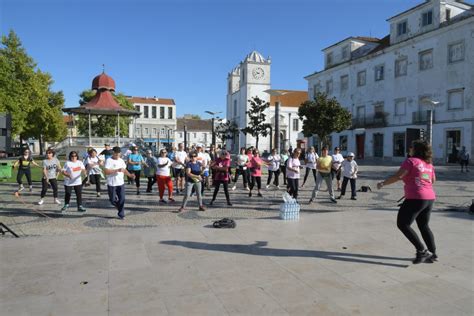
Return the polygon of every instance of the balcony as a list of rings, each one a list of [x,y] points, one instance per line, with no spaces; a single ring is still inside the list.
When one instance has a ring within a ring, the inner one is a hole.
[[[412,124],[427,124],[429,120],[429,111],[427,110],[423,110],[425,111],[417,111],[412,113]],[[435,120],[435,112],[433,109],[433,123]]]
[[[387,124],[387,119],[388,113],[384,112],[378,112],[370,116],[366,116],[361,118],[356,118],[352,120],[352,124],[351,129],[362,128],[373,128],[386,127],[388,123]]]

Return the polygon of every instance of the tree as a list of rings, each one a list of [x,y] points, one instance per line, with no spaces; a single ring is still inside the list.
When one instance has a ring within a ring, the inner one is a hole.
[[[117,115],[91,115],[91,134],[98,137],[115,137],[116,135]],[[77,124],[79,134],[84,135],[89,135],[89,130],[88,115],[80,115]],[[132,119],[128,116],[120,116],[120,135],[127,138],[129,134],[129,125]],[[118,94],[113,94],[115,100],[125,109],[134,110],[133,104],[129,101],[125,95],[120,93]],[[96,92],[92,90],[84,90],[80,95],[79,103],[82,105],[87,103],[95,96]]]
[[[221,122],[216,126],[215,131],[215,132],[217,136],[221,141],[221,142],[225,144],[228,139],[233,139],[238,131],[238,128],[235,122],[227,120],[225,123]]]
[[[248,126],[240,130],[246,135],[249,134],[256,138],[256,148],[258,148],[259,137],[261,136],[265,137],[269,134],[269,130],[272,126],[268,123],[265,123],[266,119],[264,112],[271,104],[261,99],[256,96],[247,101],[250,103],[250,109],[246,113],[249,118]]]
[[[12,124],[13,136],[20,136],[20,142],[25,138],[32,137],[38,139],[40,144],[40,154],[42,154],[44,140],[53,141],[61,141],[66,135],[66,126],[63,120],[62,109],[64,105],[64,99],[62,91],[54,92],[51,89],[53,82],[51,75],[38,69],[36,64],[21,45],[21,41],[14,32],[10,31],[9,36],[2,36],[2,47],[0,47],[0,112],[9,112],[12,116]]]
[[[306,101],[299,107],[298,112],[299,117],[303,122],[303,133],[307,138],[315,134],[319,137],[321,147],[328,142],[328,136],[334,132],[340,132],[351,127],[351,113],[340,105],[335,98],[328,99],[326,94],[318,92],[314,100],[310,101],[311,100]]]

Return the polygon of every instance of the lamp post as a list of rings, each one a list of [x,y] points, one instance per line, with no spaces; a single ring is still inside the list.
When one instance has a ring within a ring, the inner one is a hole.
[[[212,144],[214,147],[215,148],[216,139],[214,123],[216,115],[222,113],[222,111],[216,112],[208,111],[206,111],[204,112],[212,116]]]
[[[280,154],[280,122],[279,118],[280,114],[280,106],[281,106],[280,102],[279,97],[288,93],[287,91],[269,89],[264,91],[266,93],[270,95],[271,96],[275,96],[277,100],[275,103],[275,119],[274,123],[275,127],[275,139],[274,137],[275,144],[275,148],[278,154],[279,152]],[[270,146],[270,151],[272,150],[273,144],[271,141]]]
[[[423,98],[421,101],[426,104],[428,104],[430,105],[430,109],[428,111],[428,127],[427,125],[428,142],[431,146],[432,144],[432,137],[433,119],[433,115],[434,107],[440,103],[439,101],[432,100],[428,98]]]
[[[184,120],[184,145],[185,150],[187,150],[187,130],[186,121]]]

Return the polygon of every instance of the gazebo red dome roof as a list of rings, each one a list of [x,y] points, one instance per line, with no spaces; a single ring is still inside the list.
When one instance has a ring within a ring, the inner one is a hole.
[[[111,91],[115,91],[115,82],[111,77],[107,75],[103,72],[103,73],[95,77],[92,82],[92,89],[95,90],[105,89]]]

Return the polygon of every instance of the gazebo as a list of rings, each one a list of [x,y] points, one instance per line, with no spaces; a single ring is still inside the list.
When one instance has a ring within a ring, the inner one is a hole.
[[[136,116],[141,115],[139,111],[126,109],[116,102],[112,94],[115,90],[115,81],[103,71],[102,73],[94,78],[92,82],[92,89],[96,91],[96,95],[87,103],[75,108],[69,108],[65,109],[65,112],[71,114],[84,114],[88,115],[89,131],[89,146],[92,146],[91,133],[91,115],[102,115],[117,116],[117,145],[120,146],[120,115],[125,116]]]

